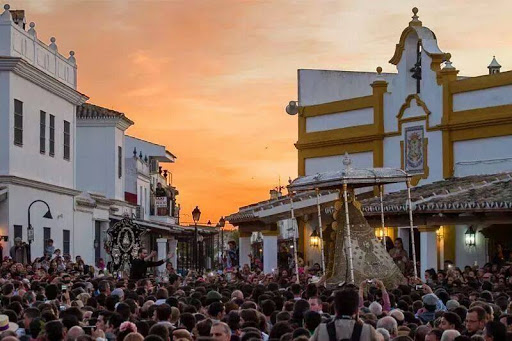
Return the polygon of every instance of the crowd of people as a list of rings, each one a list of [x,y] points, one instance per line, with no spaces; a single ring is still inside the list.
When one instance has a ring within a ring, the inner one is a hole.
[[[45,255],[29,264],[16,262],[12,257],[4,258],[0,270],[1,299],[0,322],[0,341],[57,341],[64,340],[91,341],[143,341],[191,340],[292,341],[315,340],[428,341],[497,341],[512,340],[512,268],[505,263],[496,262],[477,268],[468,266],[460,270],[447,261],[442,270],[427,269],[422,280],[415,277],[396,287],[388,288],[378,279],[368,279],[356,285],[348,283],[342,287],[326,288],[318,266],[302,269],[298,283],[292,269],[287,269],[285,256],[282,262],[284,268],[271,274],[264,274],[257,268],[232,266],[222,271],[208,271],[201,275],[191,270],[185,275],[177,274],[168,259],[154,260],[154,254],[141,249],[130,278],[114,278],[106,270],[85,264],[79,255],[74,259],[51,248],[45,248]],[[391,253],[396,262],[408,263],[404,254],[398,250]],[[165,270],[158,276],[150,275],[151,271],[166,262]]]

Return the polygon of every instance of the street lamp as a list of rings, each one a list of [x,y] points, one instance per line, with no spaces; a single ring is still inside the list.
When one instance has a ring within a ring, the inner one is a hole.
[[[219,219],[218,226],[220,227],[221,237],[221,249],[219,250],[221,253],[221,260],[220,265],[222,270],[224,270],[224,262],[223,264],[224,256],[224,231],[223,229],[225,225],[225,221],[224,217],[222,217]]]
[[[28,262],[31,263],[31,244],[34,240],[34,229],[31,224],[31,219],[30,210],[33,204],[34,204],[38,202],[44,203],[47,207],[48,211],[43,215],[43,218],[49,219],[53,219],[49,205],[45,201],[41,200],[35,200],[29,205],[28,210],[28,218],[27,237],[28,243],[29,245],[27,254]]]
[[[194,265],[196,272],[198,269],[198,229],[197,224],[200,218],[201,214],[201,212],[197,205],[193,211],[192,210],[192,215],[194,223],[195,228],[194,229]]]

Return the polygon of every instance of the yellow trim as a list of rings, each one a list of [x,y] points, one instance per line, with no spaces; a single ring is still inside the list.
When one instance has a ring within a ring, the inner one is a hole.
[[[454,160],[453,143],[457,141],[463,141],[482,138],[487,138],[512,135],[512,105],[506,105],[473,109],[463,111],[453,112],[453,95],[460,93],[479,90],[508,85],[512,85],[512,71],[505,72],[491,75],[487,75],[460,80],[456,80],[456,75],[457,71],[451,70],[441,70],[440,73],[443,80],[443,115],[441,127],[443,142],[443,174],[444,178],[452,177],[454,173]]]
[[[425,158],[423,173],[412,176],[411,181],[411,186],[415,186],[419,183],[421,179],[427,179],[429,175],[428,156],[428,138],[424,138],[424,146],[423,144],[424,152],[424,160]],[[401,164],[401,170],[405,170],[404,140],[400,141]]]
[[[443,115],[441,121],[442,126],[449,127],[450,116],[453,110],[453,97],[451,93],[451,84],[456,81],[458,70],[454,69],[446,69],[440,70],[437,75],[438,79],[441,78],[442,85],[443,107]],[[453,176],[453,145],[451,139],[450,130],[442,130],[443,162],[443,177],[446,178]]]
[[[299,149],[298,152],[299,167],[298,172],[299,176],[305,176],[305,159],[309,158],[324,157],[331,156],[342,155],[346,152],[350,154],[365,152],[373,152],[374,158],[374,164],[375,162],[375,142],[355,142],[357,143],[344,144],[322,147],[303,149]]]
[[[476,139],[496,137],[510,135],[512,135],[512,122],[506,124],[483,126],[475,126],[470,128],[466,128],[462,130],[455,130],[450,132],[452,142],[469,140]]]
[[[344,100],[303,107],[302,115],[305,117],[312,117],[329,114],[349,111],[367,108],[370,108],[374,106],[374,98],[372,94],[368,96],[358,97]]]
[[[384,163],[383,148],[384,114],[384,102],[383,97],[387,90],[387,82],[383,81],[376,81],[371,85],[373,89],[373,95],[312,106],[302,107],[299,111],[299,139],[295,146],[298,150],[298,174],[301,176],[305,175],[305,159],[311,158],[342,155],[346,152],[350,153],[373,152],[373,161],[374,167],[383,167]],[[366,108],[374,107],[374,115],[372,124],[330,130],[326,131],[306,133],[306,118],[316,116],[328,114],[335,112],[341,112]]]
[[[508,71],[490,75],[486,75],[468,78],[454,81],[450,85],[452,95],[453,94],[478,90],[510,85],[512,84],[512,71]]]
[[[426,131],[432,131],[439,130],[439,126],[431,127],[430,125],[430,121],[429,119],[431,112],[426,105],[420,98],[418,94],[410,94],[406,99],[404,103],[401,107],[396,117],[398,121],[398,130],[393,132],[386,132],[384,135],[387,137],[398,136],[402,136],[402,127],[404,123],[414,122],[421,121],[425,121]],[[419,106],[425,111],[425,115],[418,116],[414,117],[402,118],[405,112],[411,105],[412,99],[415,99],[418,106]]]
[[[451,261],[455,262],[455,257],[456,239],[455,226],[449,225],[444,225],[443,227],[444,249],[444,259],[447,260],[451,260]]]
[[[512,105],[503,105],[501,106],[487,107],[454,112],[450,115],[449,125],[451,129],[466,126],[470,128],[475,126],[477,123],[479,127],[483,124],[490,124],[494,125],[502,123],[512,122]]]

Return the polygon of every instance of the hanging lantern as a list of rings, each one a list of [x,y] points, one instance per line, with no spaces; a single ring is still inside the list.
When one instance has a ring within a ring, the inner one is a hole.
[[[476,233],[472,226],[471,225],[465,233],[465,242],[466,246],[471,247],[476,246]]]
[[[315,228],[313,232],[310,237],[310,246],[313,247],[319,247],[320,243],[320,238],[316,228]]]

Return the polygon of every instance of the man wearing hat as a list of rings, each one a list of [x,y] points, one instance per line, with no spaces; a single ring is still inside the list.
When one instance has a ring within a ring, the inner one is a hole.
[[[20,237],[16,237],[14,246],[11,247],[10,251],[10,255],[14,262],[19,263],[25,264],[28,263],[27,245],[24,243],[22,243],[22,239]]]
[[[432,293],[430,293],[425,295],[422,299],[424,307],[424,311],[420,313],[418,313],[416,317],[426,324],[426,323],[434,321],[436,319],[435,314],[437,307],[439,299]]]

